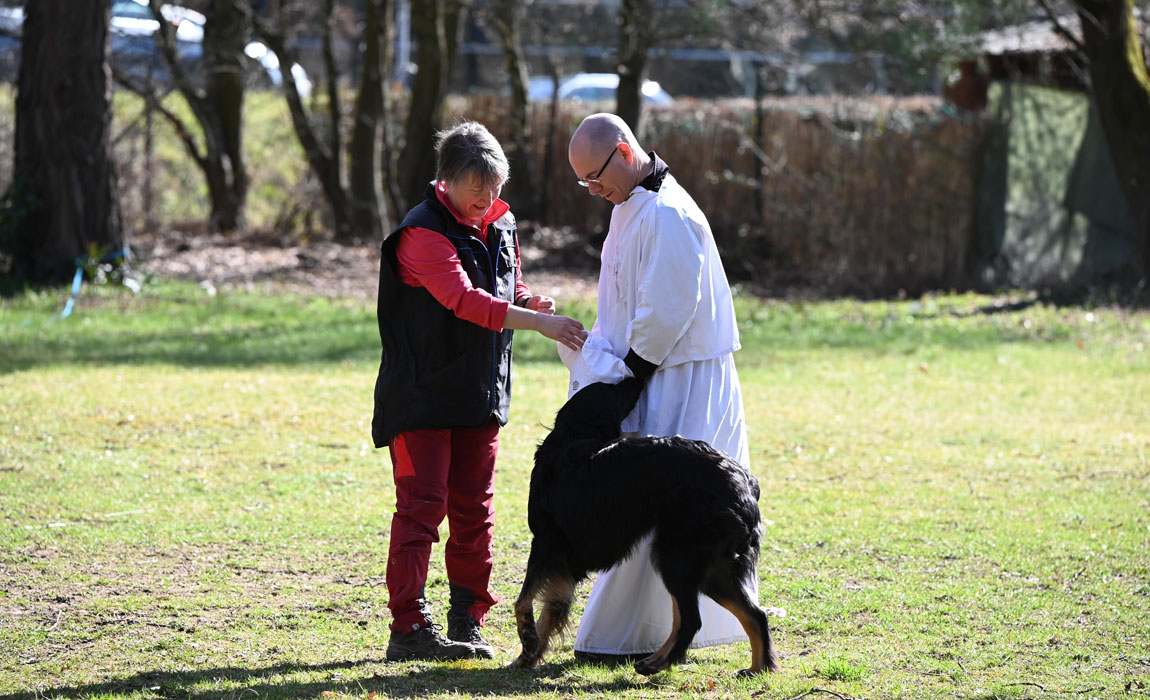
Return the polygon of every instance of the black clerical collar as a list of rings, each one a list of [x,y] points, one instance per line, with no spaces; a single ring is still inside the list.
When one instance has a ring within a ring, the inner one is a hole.
[[[669,167],[665,162],[660,159],[654,151],[650,151],[648,154],[652,161],[652,169],[645,179],[639,183],[639,186],[650,191],[655,192],[659,191],[664,179],[669,172]]]

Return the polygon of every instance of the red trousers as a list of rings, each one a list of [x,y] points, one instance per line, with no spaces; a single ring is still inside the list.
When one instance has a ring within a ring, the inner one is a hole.
[[[482,427],[467,429],[418,430],[402,433],[391,441],[390,448],[396,494],[396,510],[392,520],[386,577],[393,630],[405,633],[429,623],[423,608],[423,598],[432,544],[439,541],[438,528],[446,515],[449,523],[450,535],[445,547],[445,562],[453,608],[463,608],[482,625],[488,609],[497,602],[489,586],[493,563],[492,542],[494,523],[494,472],[498,446],[498,424],[493,420]]]

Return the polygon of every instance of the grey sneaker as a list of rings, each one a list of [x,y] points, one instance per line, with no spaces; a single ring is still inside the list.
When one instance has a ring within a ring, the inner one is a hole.
[[[468,644],[474,648],[478,656],[485,658],[494,658],[494,647],[481,636],[480,626],[476,620],[469,615],[460,615],[448,614],[448,629],[447,636],[449,640]]]
[[[436,661],[445,661],[477,657],[483,655],[470,644],[448,640],[442,634],[438,625],[430,624],[407,634],[392,631],[386,653],[387,661],[429,660]]]

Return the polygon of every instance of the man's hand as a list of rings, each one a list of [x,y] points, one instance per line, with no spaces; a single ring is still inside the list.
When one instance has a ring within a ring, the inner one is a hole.
[[[578,320],[563,316],[550,315],[540,311],[536,317],[536,330],[546,337],[561,343],[573,350],[581,350],[588,333]]]
[[[503,327],[509,329],[526,329],[533,330],[574,350],[580,350],[588,334],[581,322],[568,316],[554,315],[554,300],[548,297],[536,296],[528,300],[523,307],[513,305],[509,306]]]

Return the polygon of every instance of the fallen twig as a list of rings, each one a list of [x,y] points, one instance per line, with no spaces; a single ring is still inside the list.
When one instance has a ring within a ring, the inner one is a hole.
[[[103,514],[101,517],[106,518],[112,518],[119,517],[127,515],[140,514],[149,512],[148,510],[141,509],[137,510],[133,510],[116,512]]]
[[[790,700],[798,700],[814,693],[823,693],[831,695],[842,700],[854,700],[853,698],[830,690],[816,687],[817,688],[812,688],[800,694],[787,699]]]
[[[1005,684],[1006,687],[1015,686],[1030,686],[1038,688],[1041,692],[1046,692],[1045,687],[1037,683],[1029,682],[1020,682],[1014,683]]]
[[[65,610],[60,610],[57,615],[57,617],[54,624],[44,630],[47,632],[50,632],[60,625]]]
[[[1080,569],[1071,577],[1069,581],[1064,582],[1064,586],[1069,588],[1073,584],[1078,580],[1081,575],[1085,572],[1089,565],[1085,565]]]

